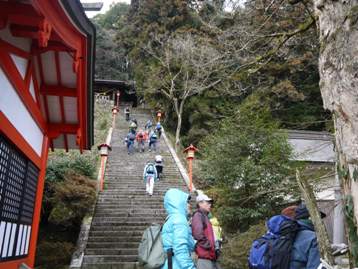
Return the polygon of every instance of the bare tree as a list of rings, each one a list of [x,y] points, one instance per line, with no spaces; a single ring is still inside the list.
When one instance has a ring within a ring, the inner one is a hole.
[[[189,34],[181,35],[170,38],[164,42],[158,38],[146,47],[145,51],[151,55],[157,62],[158,68],[147,79],[151,88],[152,93],[159,92],[172,104],[177,117],[177,123],[175,139],[176,150],[180,142],[180,134],[182,126],[182,117],[185,103],[190,97],[201,94],[206,91],[219,87],[224,94],[226,89],[224,81],[228,78],[225,74],[228,65],[230,64],[225,53],[221,53],[213,47],[207,39],[202,39],[190,33]]]

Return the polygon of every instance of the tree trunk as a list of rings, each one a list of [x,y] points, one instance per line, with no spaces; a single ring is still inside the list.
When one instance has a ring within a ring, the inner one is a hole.
[[[181,114],[178,114],[177,117],[178,117],[177,122],[176,134],[175,139],[175,150],[177,151],[179,150],[180,140],[180,134],[182,121],[182,117]]]
[[[175,150],[177,151],[179,150],[180,140],[180,135],[182,123],[182,116],[184,105],[184,100],[182,100],[179,102],[176,98],[174,101],[174,105],[177,117],[177,123],[175,139]]]
[[[329,265],[334,266],[334,260],[331,253],[331,249],[329,240],[326,228],[320,214],[312,188],[308,182],[306,178],[301,178],[299,171],[297,170],[296,174],[296,178],[303,197],[307,207],[310,213],[310,216],[314,225],[317,236],[317,238],[319,245],[321,256]]]
[[[358,0],[313,0],[315,7],[315,14],[318,19],[318,23],[320,38],[320,56],[319,61],[320,83],[320,87],[325,108],[330,110],[334,116],[335,128],[336,150],[338,155],[340,180],[342,188],[342,193],[345,199],[346,207],[347,222],[349,230],[349,240],[351,253],[354,257],[353,262],[354,266],[358,266],[358,238],[357,234],[358,208],[358,169]]]

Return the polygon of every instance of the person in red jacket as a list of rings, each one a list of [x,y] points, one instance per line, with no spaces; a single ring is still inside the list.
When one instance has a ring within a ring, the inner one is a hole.
[[[192,233],[194,238],[197,242],[195,250],[198,257],[197,269],[220,269],[216,261],[217,259],[215,249],[215,240],[213,228],[211,223],[208,217],[209,212],[210,213],[213,200],[204,194],[199,194],[196,199],[197,205],[197,211],[193,214],[192,221]]]
[[[147,133],[142,130],[139,130],[139,131],[136,136],[136,138],[140,152],[144,152],[145,148],[145,143],[148,139]]]

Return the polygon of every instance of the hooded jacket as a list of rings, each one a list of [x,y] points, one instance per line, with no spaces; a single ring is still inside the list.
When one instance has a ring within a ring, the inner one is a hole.
[[[191,257],[191,254],[194,250],[195,242],[192,236],[191,230],[187,220],[187,200],[189,196],[188,194],[178,189],[171,189],[166,192],[164,199],[164,207],[168,215],[167,222],[163,225],[162,234],[163,248],[167,251],[172,248],[173,252],[173,269],[195,269],[194,263]],[[168,260],[166,262],[161,269],[168,269]]]
[[[299,220],[297,221],[300,226],[299,231],[298,231],[292,248],[291,257],[290,269],[317,269],[320,263],[320,256],[319,249],[317,241],[316,233],[315,233],[313,225]]]

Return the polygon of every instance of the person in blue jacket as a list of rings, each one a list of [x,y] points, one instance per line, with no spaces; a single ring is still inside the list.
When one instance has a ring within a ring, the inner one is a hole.
[[[191,254],[194,250],[195,242],[192,236],[191,229],[188,223],[189,207],[190,195],[178,189],[169,189],[166,193],[164,199],[164,207],[168,215],[167,220],[163,226],[162,235],[163,247],[167,253],[171,249],[173,253],[172,262],[172,269],[196,269],[195,265],[191,257]],[[163,269],[168,269],[168,258],[162,268]]]
[[[299,225],[299,229],[296,236],[292,249],[291,256],[290,269],[317,269],[320,264],[320,255],[319,248],[316,235],[312,221],[311,222],[309,212],[304,204],[300,204],[295,210],[295,218]],[[325,217],[324,213],[321,213],[322,218]]]
[[[146,193],[150,195],[148,196],[152,196],[153,195],[154,185],[155,182],[158,181],[158,176],[156,168],[154,164],[150,162],[148,162],[145,167],[144,170],[143,175],[143,179],[146,185]]]

